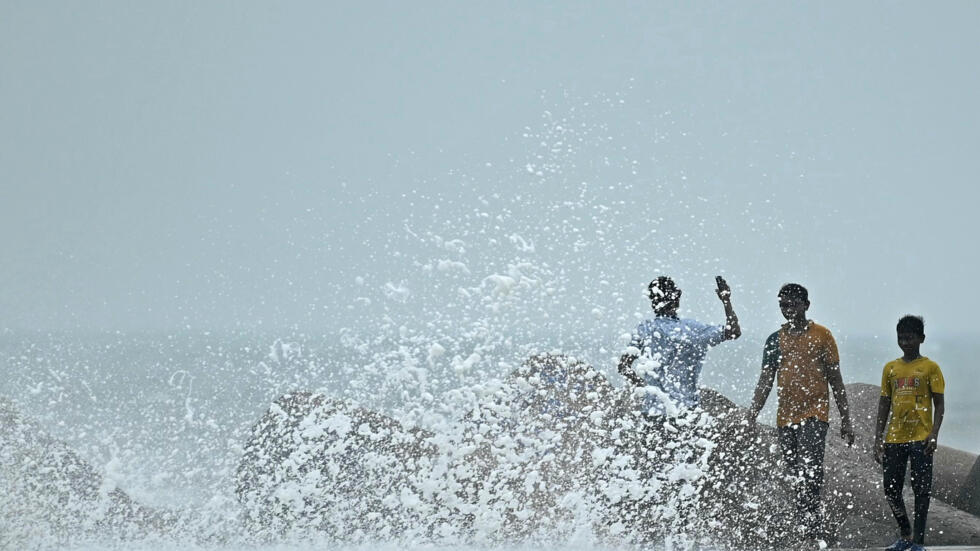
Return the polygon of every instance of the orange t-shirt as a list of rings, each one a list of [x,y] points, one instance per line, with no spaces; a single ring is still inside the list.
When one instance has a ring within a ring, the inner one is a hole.
[[[836,342],[828,329],[809,320],[806,330],[800,334],[794,334],[789,331],[789,324],[784,324],[778,332],[778,349],[779,359],[777,375],[778,395],[777,426],[781,427],[802,422],[804,419],[815,417],[825,422],[829,422],[830,391],[824,368],[833,365],[839,365],[839,356]]]

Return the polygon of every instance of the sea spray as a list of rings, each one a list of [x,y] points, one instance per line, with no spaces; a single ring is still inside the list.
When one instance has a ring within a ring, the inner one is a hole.
[[[346,542],[394,539],[462,544],[498,544],[529,539],[566,540],[587,530],[601,540],[664,544],[676,548],[712,543],[718,530],[726,532],[728,541],[770,543],[781,536],[770,526],[760,534],[758,521],[740,526],[737,521],[757,515],[760,503],[787,505],[768,487],[769,500],[748,486],[750,478],[725,480],[723,469],[738,475],[743,467],[718,453],[720,423],[706,411],[692,410],[671,418],[651,419],[637,413],[633,393],[617,391],[589,366],[565,356],[535,355],[507,378],[448,393],[457,415],[434,432],[407,426],[387,416],[318,394],[296,393],[281,396],[254,428],[238,471],[239,491],[250,533],[262,542],[305,533]]]

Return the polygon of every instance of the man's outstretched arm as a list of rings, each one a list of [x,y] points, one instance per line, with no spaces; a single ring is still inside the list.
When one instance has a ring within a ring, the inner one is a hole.
[[[722,276],[716,276],[717,289],[716,292],[725,309],[726,321],[724,328],[724,340],[733,340],[739,338],[741,334],[740,324],[731,302],[731,291],[729,286]]]

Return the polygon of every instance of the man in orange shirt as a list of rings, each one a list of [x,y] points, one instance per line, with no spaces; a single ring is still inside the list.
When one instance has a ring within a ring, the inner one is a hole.
[[[852,446],[854,439],[845,390],[840,370],[838,352],[835,340],[828,329],[805,318],[809,307],[808,292],[802,285],[791,283],[783,286],[778,293],[780,311],[788,322],[767,339],[764,351],[762,370],[749,412],[749,421],[754,424],[771,391],[774,379],[778,378],[777,429],[781,452],[796,493],[796,504],[804,537],[820,545],[823,535],[820,495],[823,483],[824,450],[829,421],[830,389],[832,389],[841,418],[841,436]]]

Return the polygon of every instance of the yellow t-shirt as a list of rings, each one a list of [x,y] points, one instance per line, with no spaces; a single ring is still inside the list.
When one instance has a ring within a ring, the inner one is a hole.
[[[891,414],[886,433],[885,443],[905,443],[925,440],[933,429],[933,394],[944,394],[945,381],[938,364],[923,356],[907,363],[901,358],[891,361],[884,366],[881,385],[881,395],[891,397]]]

